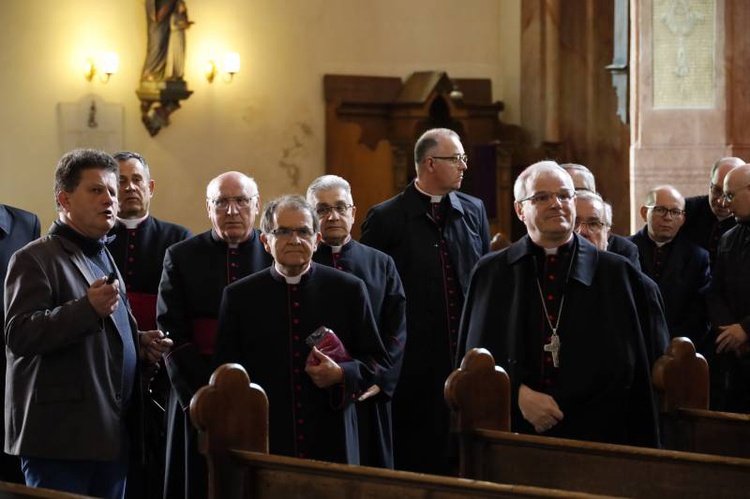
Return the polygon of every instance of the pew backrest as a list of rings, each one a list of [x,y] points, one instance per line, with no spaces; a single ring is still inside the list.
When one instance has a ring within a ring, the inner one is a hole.
[[[745,459],[554,438],[537,435],[517,435],[504,430],[510,414],[499,414],[510,409],[510,382],[499,380],[508,376],[500,367],[494,367],[494,360],[487,350],[475,349],[468,352],[461,365],[447,380],[445,389],[446,401],[453,411],[460,440],[461,476],[474,479],[631,497],[659,498],[674,497],[746,497],[750,488],[750,459]],[[488,413],[502,421],[490,422],[485,429],[482,422]],[[491,387],[501,387],[495,394],[490,393]],[[481,393],[482,397],[470,396]]]
[[[750,415],[744,414],[720,412],[708,410],[709,392],[709,369],[704,357],[697,353],[693,344],[688,338],[673,338],[667,351],[654,365],[652,376],[654,387],[659,395],[662,438],[665,447],[669,449],[727,456],[750,458]]]

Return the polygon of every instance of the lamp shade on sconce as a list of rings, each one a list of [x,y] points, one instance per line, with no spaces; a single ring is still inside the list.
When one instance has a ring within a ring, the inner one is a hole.
[[[223,72],[233,75],[239,72],[240,68],[240,57],[239,53],[235,52],[228,52],[224,54],[223,67]]]
[[[117,53],[113,52],[104,52],[101,57],[100,67],[103,74],[109,75],[117,73],[119,66],[119,57]]]

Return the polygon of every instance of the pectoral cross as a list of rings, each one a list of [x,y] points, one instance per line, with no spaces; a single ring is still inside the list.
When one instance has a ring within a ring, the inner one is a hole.
[[[543,350],[551,353],[554,367],[557,368],[559,367],[559,354],[561,343],[559,337],[554,330],[551,338],[550,343],[544,345]]]

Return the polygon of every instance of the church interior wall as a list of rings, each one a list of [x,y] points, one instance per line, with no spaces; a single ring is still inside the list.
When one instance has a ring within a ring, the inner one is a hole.
[[[189,17],[195,23],[188,29],[185,78],[193,93],[171,117],[171,124],[151,138],[141,122],[137,89],[146,48],[146,24],[144,0],[109,2],[78,0],[56,3],[45,0],[0,3],[0,64],[4,72],[0,82],[0,108],[4,124],[0,140],[0,201],[38,213],[45,228],[55,217],[52,187],[55,163],[65,151],[58,105],[95,99],[120,106],[123,112],[119,142],[123,149],[139,151],[149,160],[157,187],[151,213],[201,232],[208,227],[203,198],[207,181],[225,170],[236,169],[256,177],[264,201],[284,193],[303,193],[310,180],[325,172],[324,104],[322,82],[324,74],[353,74],[407,77],[414,71],[439,70],[460,78],[490,78],[493,84],[493,98],[506,104],[501,118],[508,123],[519,123],[521,0],[473,0],[469,3],[453,0],[380,0],[376,2],[361,0],[255,0],[186,1]],[[113,51],[119,54],[119,71],[106,83],[84,80],[84,61],[104,51]],[[210,85],[204,76],[206,60],[220,56],[227,50],[241,54],[241,69],[230,84],[218,77]]]

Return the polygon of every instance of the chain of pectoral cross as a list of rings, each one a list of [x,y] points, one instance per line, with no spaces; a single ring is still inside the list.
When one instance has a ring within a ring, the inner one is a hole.
[[[551,321],[549,312],[547,308],[537,270],[536,281],[543,310],[546,321],[552,331],[552,335],[549,342],[543,346],[543,351],[551,353],[554,367],[559,368],[560,362],[559,355],[561,346],[561,342],[557,332],[560,322],[563,310],[565,298],[565,290],[562,295],[556,317],[556,322],[554,326]],[[564,286],[566,291],[575,255],[575,249],[571,255]]]

